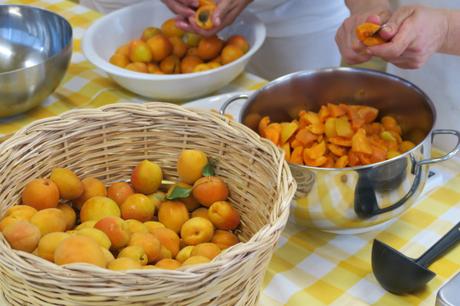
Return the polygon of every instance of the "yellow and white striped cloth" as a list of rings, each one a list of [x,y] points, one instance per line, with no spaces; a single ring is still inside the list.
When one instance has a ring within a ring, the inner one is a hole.
[[[377,238],[409,256],[417,257],[460,220],[460,161],[453,160],[436,166],[437,175],[426,185],[428,190],[418,202],[386,229],[358,235],[336,235],[299,227],[293,223],[289,223],[282,235],[264,279],[260,305],[372,305],[433,305],[437,290],[442,284],[460,270],[460,246],[453,250],[430,267],[437,275],[422,292],[404,296],[398,296],[385,292],[378,284],[372,274],[370,262],[372,239]],[[69,20],[73,27],[75,37],[72,63],[63,81],[54,94],[47,99],[43,105],[25,114],[0,121],[0,134],[4,136],[12,133],[34,120],[59,114],[70,109],[81,107],[96,107],[122,101],[143,102],[144,100],[122,89],[89,63],[80,52],[80,41],[86,28],[101,15],[95,12],[66,0],[31,0],[9,1],[0,0],[1,4],[18,4],[38,6],[60,14]],[[265,81],[253,75],[245,73],[218,93],[237,91],[245,91],[257,89],[264,85]]]

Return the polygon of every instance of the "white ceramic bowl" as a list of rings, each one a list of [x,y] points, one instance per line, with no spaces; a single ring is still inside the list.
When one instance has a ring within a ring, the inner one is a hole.
[[[225,86],[238,76],[244,69],[251,57],[261,46],[265,38],[266,32],[264,24],[253,14],[244,11],[233,24],[222,31],[219,36],[225,39],[233,34],[241,34],[247,39],[250,45],[250,49],[244,56],[233,62],[215,69],[197,73],[169,75],[159,75],[135,72],[112,65],[108,60],[117,48],[131,40],[140,36],[144,28],[151,26],[160,26],[165,20],[174,16],[172,12],[161,2],[147,1],[111,13],[101,18],[91,25],[83,37],[82,48],[84,54],[90,62],[107,73],[113,80],[126,89],[143,96],[162,101],[173,101],[188,100],[204,96],[216,91]]]

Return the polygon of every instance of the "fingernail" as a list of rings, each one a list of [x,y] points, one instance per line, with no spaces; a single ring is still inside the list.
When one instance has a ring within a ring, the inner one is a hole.
[[[392,26],[387,24],[386,24],[382,25],[380,32],[381,31],[383,31],[387,33],[391,33],[392,31]]]

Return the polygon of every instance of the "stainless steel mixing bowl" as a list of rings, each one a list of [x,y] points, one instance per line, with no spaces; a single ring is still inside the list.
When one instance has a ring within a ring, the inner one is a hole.
[[[433,130],[436,119],[436,109],[430,98],[412,83],[392,75],[371,70],[350,68],[337,68],[314,71],[302,71],[285,76],[271,82],[249,97],[234,97],[223,105],[221,112],[225,112],[226,107],[234,101],[243,98],[248,99],[241,111],[239,121],[256,130],[258,122],[263,116],[270,116],[271,120],[277,122],[290,121],[297,117],[300,109],[318,111],[322,104],[330,103],[364,104],[376,107],[379,111],[379,116],[392,115],[399,121],[403,132],[403,138],[411,140],[417,144],[413,149],[389,160],[369,165],[345,168],[319,168],[293,164],[289,165],[298,185],[296,197],[292,204],[291,217],[296,223],[328,231],[343,233],[352,233],[368,231],[394,218],[411,206],[422,191],[427,179],[429,165],[449,159],[460,151],[460,132],[453,130]],[[432,158],[431,153],[431,143],[433,136],[447,134],[457,138],[457,145],[447,154],[439,158]]]
[[[5,117],[26,111],[38,105],[54,91],[61,81],[67,69],[72,51],[72,28],[66,19],[52,12],[30,6],[10,5],[0,5],[0,117]]]

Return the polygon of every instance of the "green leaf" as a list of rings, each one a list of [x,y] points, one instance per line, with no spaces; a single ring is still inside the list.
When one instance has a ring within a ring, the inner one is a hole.
[[[208,162],[208,164],[203,168],[202,175],[206,177],[207,176],[214,176],[215,174],[214,168],[214,164],[212,162]]]
[[[192,191],[192,188],[182,187],[175,185],[177,186],[174,186],[172,191],[166,196],[166,199],[171,200],[186,198],[190,196]]]

